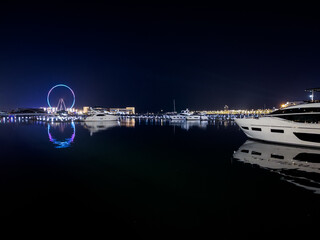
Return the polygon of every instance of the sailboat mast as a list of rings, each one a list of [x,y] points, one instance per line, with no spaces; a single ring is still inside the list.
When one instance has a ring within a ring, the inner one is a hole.
[[[173,99],[174,112],[176,112],[175,103],[175,99]]]

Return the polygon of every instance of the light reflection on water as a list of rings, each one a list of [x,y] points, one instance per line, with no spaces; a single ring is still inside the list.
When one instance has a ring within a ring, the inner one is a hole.
[[[106,131],[116,127],[122,127],[133,128],[137,125],[143,125],[166,126],[172,126],[175,130],[175,127],[179,127],[182,129],[187,131],[194,128],[206,129],[208,125],[212,125],[218,128],[221,127],[227,127],[236,124],[232,121],[210,121],[212,122],[204,121],[184,121],[186,120],[179,121],[151,120],[143,120],[128,119],[124,120],[118,121],[113,121],[81,122],[80,125],[84,128],[88,130],[91,137],[92,135],[102,131]],[[58,122],[54,123],[47,123],[47,128],[49,140],[51,142],[55,145],[55,148],[67,148],[71,146],[76,136],[76,126],[74,122],[63,122],[61,123]],[[60,140],[53,135],[52,131],[53,126],[55,130],[57,127],[62,134],[65,130],[71,127],[72,131],[72,136],[66,136]],[[46,125],[46,122],[34,122],[37,124],[41,124]]]
[[[120,126],[129,127],[135,127],[136,122],[135,119],[124,119],[126,120],[121,120],[120,122]]]
[[[208,121],[184,121],[174,120],[169,122],[169,125],[173,126],[177,126],[182,128],[183,129],[188,131],[189,130],[192,128],[196,127],[204,129],[206,129],[208,125]]]
[[[233,155],[233,159],[240,162],[248,164],[257,165],[262,168],[281,175],[282,180],[286,181],[304,189],[310,190],[316,194],[320,194],[320,149],[301,147],[280,145],[247,140]],[[218,129],[236,125],[234,121],[166,121],[162,120],[144,121],[132,119],[117,121],[83,122],[79,125],[88,130],[91,136],[99,132],[107,131],[116,127],[120,127],[133,128],[137,125],[169,126],[174,128],[174,132],[177,127],[187,131],[194,128],[205,129],[211,125]],[[73,123],[52,123],[47,125],[49,141],[55,145],[55,148],[70,148],[76,136],[76,125]],[[52,129],[58,129],[63,135],[70,134],[70,127],[72,130],[71,136],[58,137],[53,133]],[[69,129],[69,133],[65,132]]]
[[[189,130],[193,128],[198,128],[205,129],[209,126],[212,125],[218,128],[223,127],[235,126],[236,124],[234,121],[230,120],[225,120],[205,121],[196,121],[176,120],[169,120],[171,121],[165,120],[138,120],[135,122],[139,125],[146,125],[165,126],[169,126],[180,127],[180,128],[188,131]]]
[[[49,140],[51,142],[55,145],[55,148],[66,148],[70,147],[73,142],[75,138],[76,132],[76,130],[74,122],[70,122],[72,123],[49,123],[47,124],[47,128]],[[53,136],[52,130],[52,126],[57,127],[61,133],[64,133],[66,128],[70,126],[72,129],[72,133],[70,137],[66,137],[61,140]]]
[[[263,168],[281,175],[282,179],[297,186],[310,190],[317,194],[320,194],[320,149],[311,149],[303,147],[289,146],[265,143],[248,140],[233,154],[233,159],[240,162],[259,166]],[[174,132],[176,127],[188,131],[193,128],[204,129],[211,125],[217,128],[225,128],[236,124],[232,121],[216,121],[211,122],[205,121],[165,121],[161,120],[151,121],[138,121],[134,119],[126,119],[128,120],[117,121],[83,122],[79,125],[88,130],[91,136],[99,132],[107,131],[116,127],[122,127],[133,128],[137,125],[169,126],[173,127]],[[76,125],[73,123],[55,123],[47,124],[49,140],[55,145],[55,148],[66,148],[71,147],[76,135]],[[71,136],[66,136],[63,138],[57,138],[53,132],[52,127],[59,130],[61,133],[70,135],[70,126],[72,130]],[[69,129],[69,133],[65,132]]]
[[[281,145],[259,142],[251,140],[247,140],[233,155],[233,159],[240,162],[248,164],[256,165],[262,168],[281,175],[281,179],[302,188],[312,191],[317,194],[320,194],[320,149],[292,146]]]
[[[91,122],[82,122],[81,125],[90,132],[90,136],[91,136],[95,133],[99,132],[100,131],[104,131],[114,127],[120,126],[120,122],[116,121],[100,121],[94,122],[95,121]]]
[[[127,222],[136,219],[140,233],[150,230],[149,236],[160,229],[150,229],[151,224],[165,230],[167,226],[174,226],[179,230],[178,234],[189,229],[195,229],[197,234],[203,231],[207,236],[220,229],[224,232],[230,231],[230,225],[237,236],[251,234],[253,230],[263,226],[274,235],[274,230],[289,226],[284,232],[295,231],[296,225],[292,225],[292,219],[303,219],[306,225],[319,219],[319,204],[320,191],[319,164],[320,150],[245,142],[247,138],[233,121],[185,122],[173,122],[160,120],[148,121],[130,119],[119,122],[100,122],[50,123],[39,121],[0,123],[0,140],[2,148],[0,166],[0,185],[3,194],[1,200],[3,218],[8,217],[13,221],[24,216],[29,220],[31,216],[47,224],[59,222],[65,215],[68,222],[92,222],[96,225],[103,222],[102,230],[106,226],[105,219],[112,223],[117,215],[122,217],[113,225],[121,230],[128,227]]]

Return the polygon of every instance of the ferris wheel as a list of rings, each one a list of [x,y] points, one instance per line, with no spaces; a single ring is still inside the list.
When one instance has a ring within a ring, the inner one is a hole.
[[[75,95],[73,90],[68,86],[64,84],[59,84],[57,85],[56,85],[49,90],[47,97],[47,102],[49,107],[52,108],[52,106],[50,102],[50,95],[52,91],[56,88],[61,87],[69,89],[72,94],[73,98],[73,101],[70,107],[68,108],[71,109],[74,107],[75,101]],[[63,99],[59,99],[59,102],[57,108],[61,107],[60,111],[61,110],[63,109],[63,106],[66,110],[67,109]]]

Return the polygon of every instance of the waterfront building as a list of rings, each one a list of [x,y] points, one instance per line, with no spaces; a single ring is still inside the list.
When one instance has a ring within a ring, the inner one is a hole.
[[[248,115],[248,114],[252,115],[256,115],[267,114],[275,110],[273,109],[238,109],[232,110],[228,109],[230,110],[212,110],[206,111],[208,115],[209,114],[218,114],[223,115],[221,114],[227,115],[240,115],[238,114],[244,115]]]
[[[92,111],[106,112],[110,112],[116,114],[122,114],[131,115],[135,114],[135,107],[116,108],[112,108],[98,107],[93,107],[88,110],[90,111],[94,110]]]
[[[112,112],[117,113],[121,113],[131,115],[135,114],[135,107],[126,107],[124,108],[110,108],[109,111]]]
[[[41,108],[17,108],[19,109],[12,110],[11,113],[12,114],[46,114],[46,112]]]
[[[83,109],[82,113],[85,114],[86,114],[90,111],[90,107],[88,106],[84,106]]]

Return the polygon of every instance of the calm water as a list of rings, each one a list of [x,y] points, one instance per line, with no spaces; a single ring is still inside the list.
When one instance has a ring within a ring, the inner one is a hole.
[[[207,236],[214,237],[221,233],[225,236],[263,236],[277,232],[285,235],[315,231],[319,222],[320,178],[320,150],[289,147],[249,141],[237,126],[232,122],[221,122],[196,124],[128,121],[119,123],[74,124],[16,123],[0,123],[1,162],[0,160],[1,218],[6,221],[2,228],[24,229],[24,231],[37,232],[44,230],[45,234],[58,233],[64,229],[72,233],[89,234],[103,233],[105,238],[112,235],[123,236],[137,236],[151,238],[158,236]]]

